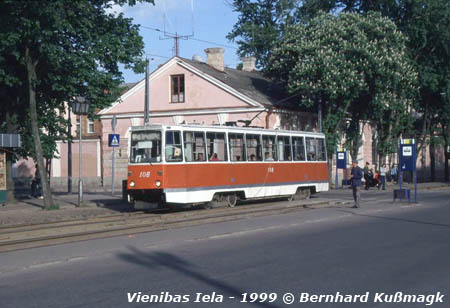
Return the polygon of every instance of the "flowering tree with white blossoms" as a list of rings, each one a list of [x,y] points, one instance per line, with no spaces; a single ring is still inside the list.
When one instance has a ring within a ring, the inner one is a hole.
[[[409,115],[417,92],[417,74],[408,57],[405,46],[406,39],[393,22],[377,13],[370,13],[365,16],[355,13],[343,13],[336,15],[322,13],[305,24],[297,24],[288,27],[278,45],[273,51],[267,70],[269,75],[283,84],[290,94],[297,94],[300,98],[300,105],[307,108],[323,106],[323,131],[326,135],[329,157],[331,157],[343,133],[350,148],[352,156],[355,160],[361,141],[360,124],[369,121],[375,124],[378,136],[382,136],[381,148],[387,148],[394,137],[406,132],[411,119]]]

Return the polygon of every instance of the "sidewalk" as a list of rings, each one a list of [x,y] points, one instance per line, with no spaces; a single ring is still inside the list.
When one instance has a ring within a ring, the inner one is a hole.
[[[83,203],[82,207],[77,207],[78,203],[78,194],[54,193],[53,196],[54,203],[59,206],[59,210],[44,210],[44,200],[35,198],[28,196],[22,196],[15,201],[0,207],[0,226],[23,224],[31,224],[76,219],[81,219],[90,217],[114,215],[134,211],[130,204],[123,202],[121,194],[116,194],[113,196],[109,193],[83,193]]]
[[[43,200],[25,196],[13,203],[9,203],[0,207],[0,227],[3,226],[23,224],[32,224],[75,219],[82,219],[92,217],[115,215],[125,213],[133,212],[133,208],[130,204],[123,202],[121,194],[116,194],[113,196],[109,193],[86,193],[82,196],[84,201],[82,207],[77,207],[78,201],[78,194],[53,193],[54,203],[59,205],[60,210],[43,210]],[[332,188],[329,192],[319,194],[317,198],[330,199],[340,199],[344,202],[352,198],[349,189],[340,189],[336,190]],[[443,189],[450,188],[450,183],[419,183],[417,191],[435,189]],[[389,183],[386,187],[385,193],[387,198],[392,198],[392,191],[400,186]],[[414,185],[404,183],[403,188],[414,189]],[[379,191],[375,188],[371,188],[370,191]]]

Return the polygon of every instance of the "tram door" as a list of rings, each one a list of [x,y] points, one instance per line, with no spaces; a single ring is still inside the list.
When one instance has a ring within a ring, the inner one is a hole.
[[[166,170],[168,175],[166,178],[167,183],[166,184],[166,188],[175,188],[186,187],[186,180],[185,176],[186,172],[185,168],[185,164],[183,164],[183,149],[181,135],[180,131],[175,131],[170,130],[165,132],[165,160],[167,164]]]
[[[238,133],[229,133],[228,136],[229,136],[228,141],[229,145],[231,166],[230,170],[231,184],[233,186],[245,184],[248,184],[248,169],[247,158],[245,150],[244,141],[244,134]]]

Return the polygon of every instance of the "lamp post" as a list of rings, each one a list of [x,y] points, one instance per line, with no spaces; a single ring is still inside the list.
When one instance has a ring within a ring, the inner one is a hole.
[[[90,101],[83,97],[76,97],[74,102],[72,104],[72,109],[74,114],[78,115],[80,124],[79,129],[79,176],[78,199],[78,206],[81,206],[83,201],[83,194],[82,171],[82,126],[81,115],[87,115],[89,111]]]

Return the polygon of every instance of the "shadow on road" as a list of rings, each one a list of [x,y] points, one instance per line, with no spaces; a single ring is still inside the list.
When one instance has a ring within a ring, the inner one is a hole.
[[[189,262],[175,255],[165,252],[144,252],[134,247],[129,246],[130,253],[122,253],[117,256],[127,262],[143,266],[150,269],[154,269],[156,267],[163,267],[174,271],[191,279],[195,279],[212,287],[219,293],[225,296],[233,296],[237,299],[242,298],[241,294],[246,292],[233,286],[209,276],[200,272],[197,265]],[[254,303],[259,307],[276,308],[277,306],[272,305],[269,303]]]

